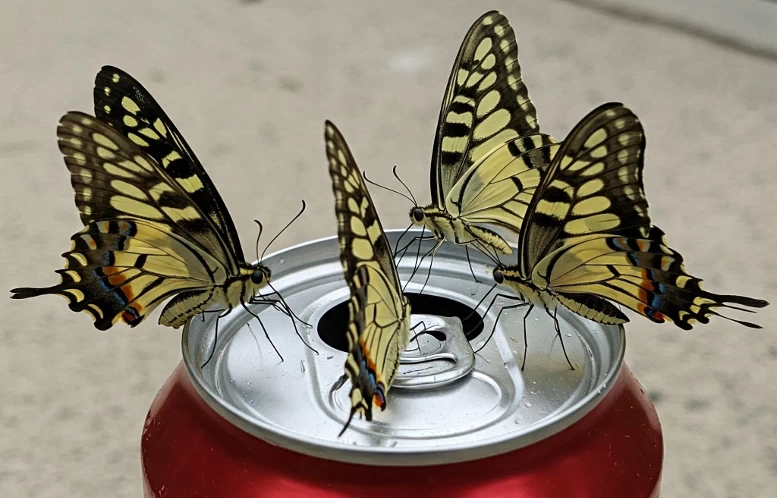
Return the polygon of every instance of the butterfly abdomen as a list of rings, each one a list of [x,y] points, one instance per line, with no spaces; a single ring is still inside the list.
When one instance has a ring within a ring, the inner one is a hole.
[[[629,321],[627,317],[611,303],[604,299],[588,294],[576,294],[554,293],[554,295],[559,302],[577,314],[584,317],[603,324],[621,324]]]
[[[210,289],[189,291],[180,293],[166,305],[160,317],[159,322],[161,325],[179,329],[188,319],[206,310],[213,300],[217,287],[211,287]]]
[[[423,208],[424,214],[424,224],[439,241],[446,240],[461,245],[479,242],[495,248],[503,254],[512,254],[512,250],[507,242],[498,234],[494,231],[484,227],[470,224],[459,218],[443,212],[432,206]]]

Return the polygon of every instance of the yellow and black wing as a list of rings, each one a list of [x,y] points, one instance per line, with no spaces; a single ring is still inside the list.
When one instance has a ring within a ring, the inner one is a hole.
[[[228,265],[234,258],[224,247],[207,216],[192,199],[187,188],[170,176],[165,168],[113,128],[86,114],[71,111],[62,118],[57,133],[61,150],[70,173],[77,206],[86,226],[71,237],[71,250],[64,254],[67,267],[58,271],[62,280],[60,284],[46,288],[20,288],[11,290],[17,299],[47,294],[58,294],[69,300],[71,310],[87,312],[92,316],[98,329],[104,330],[121,320],[134,327],[159,304],[173,295],[178,295],[167,307],[159,322],[178,327],[190,316],[206,308],[220,284],[236,273]],[[189,313],[184,316],[180,313],[184,302]]]
[[[480,17],[471,27],[462,43],[449,78],[440,113],[433,149],[431,172],[431,189],[433,201],[439,209],[444,209],[446,197],[453,187],[471,166],[497,146],[509,140],[540,132],[535,109],[521,76],[516,38],[506,18],[498,11],[491,11]]]
[[[603,323],[622,323],[628,320],[608,299],[625,306],[655,322],[671,321],[681,328],[690,329],[694,323],[707,323],[711,315],[721,316],[714,310],[725,307],[751,312],[738,306],[761,308],[767,305],[766,301],[739,296],[713,294],[702,289],[701,280],[686,273],[682,256],[670,248],[662,231],[651,225],[642,182],[645,144],[644,131],[637,117],[621,104],[611,103],[594,110],[574,128],[556,154],[532,201],[521,232],[520,273],[538,288],[548,290],[563,304],[579,314]],[[760,327],[752,323],[724,317],[750,327]]]
[[[645,198],[642,177],[645,143],[644,130],[636,115],[619,103],[610,103],[601,106],[590,113],[573,129],[555,154],[532,200],[521,228],[519,243],[519,266],[522,274],[528,277],[539,261],[571,237],[602,233],[618,233],[625,236],[647,236],[650,225],[647,202]]]
[[[543,134],[537,134],[513,139],[487,153],[468,169],[446,197],[446,208],[449,214],[455,218],[459,218],[469,225],[492,224],[518,233],[535,191],[541,182],[543,173],[560,146],[553,138]]]
[[[222,247],[221,251],[228,256],[230,267],[236,268],[238,263],[244,261],[242,249],[233,221],[218,191],[194,153],[170,119],[151,95],[141,84],[124,71],[111,66],[104,66],[96,76],[93,94],[95,115],[102,121],[108,123],[162,166],[170,178],[180,185],[197,208],[205,214],[209,225],[213,227]]]
[[[386,397],[397,371],[400,351],[406,347],[409,337],[410,307],[403,295],[397,271],[388,242],[361,174],[343,137],[334,125],[327,121],[325,127],[326,150],[335,199],[341,257],[345,278],[352,294],[349,303],[350,321],[347,333],[349,354],[345,367],[346,376],[351,380],[351,409],[346,428],[356,412],[371,421],[373,405],[385,410]]]
[[[618,310],[601,298],[606,298],[627,307],[654,322],[661,323],[668,320],[683,329],[691,329],[695,323],[708,323],[710,316],[719,316],[752,328],[762,328],[756,324],[719,314],[716,309],[727,308],[748,312],[753,312],[740,306],[759,308],[769,305],[766,301],[742,296],[715,294],[702,289],[701,279],[688,275],[681,255],[669,247],[663,232],[654,225],[646,237],[631,237],[604,234],[576,237],[544,258],[534,270],[532,281],[550,289],[561,303],[580,314],[604,323],[621,323],[628,320]],[[607,317],[622,317],[620,321],[608,322]]]

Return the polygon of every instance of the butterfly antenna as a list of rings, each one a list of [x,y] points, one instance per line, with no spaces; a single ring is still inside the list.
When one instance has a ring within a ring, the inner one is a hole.
[[[302,203],[302,207],[298,214],[293,217],[291,221],[287,223],[285,227],[269,242],[262,253],[260,259],[259,257],[260,263],[263,258],[265,254],[274,241],[287,229],[302,215],[306,208],[306,204],[303,198]]]
[[[259,229],[258,235],[256,241],[256,250],[257,262],[259,259],[259,244],[261,236],[263,231],[263,227],[262,223],[258,220],[254,220],[257,225],[258,225]]]
[[[407,191],[411,198],[415,206],[419,206],[416,200],[411,191],[405,183],[406,182],[402,181],[397,172],[397,167],[396,164],[393,168],[393,174],[396,179],[400,182]]]
[[[414,200],[406,195],[396,190],[387,187],[377,183],[367,178],[366,173],[367,172],[363,172],[362,175],[365,181],[370,184],[377,187],[391,192],[399,195],[403,197],[416,205]]]

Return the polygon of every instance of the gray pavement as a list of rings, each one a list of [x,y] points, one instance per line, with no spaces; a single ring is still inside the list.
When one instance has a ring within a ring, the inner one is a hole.
[[[332,119],[346,135],[360,164],[374,179],[388,181],[395,163],[418,197],[427,198],[429,157],[440,100],[456,50],[469,24],[488,8],[499,8],[511,20],[518,37],[524,74],[545,131],[561,138],[590,109],[606,101],[623,101],[641,117],[648,134],[646,188],[653,218],[710,290],[777,300],[775,273],[777,173],[777,61],[763,54],[777,46],[777,40],[737,29],[718,39],[706,13],[700,30],[689,13],[651,9],[650,16],[668,15],[671,22],[655,23],[610,7],[640,8],[638,2],[595,1],[391,2],[319,1],[38,2],[7,0],[0,5],[0,160],[3,172],[0,259],[0,280],[6,288],[54,283],[71,234],[80,228],[66,171],[56,146],[54,132],[58,118],[67,110],[91,111],[92,78],[102,64],[113,64],[133,74],[153,92],[202,160],[231,210],[248,255],[253,252],[254,218],[262,219],[269,234],[278,230],[306,198],[310,207],[304,218],[280,239],[278,247],[333,234],[335,223],[322,137],[324,119]],[[180,359],[179,332],[157,326],[155,316],[136,329],[121,326],[99,334],[85,315],[72,313],[58,297],[22,301],[0,300],[0,497],[140,496],[139,440],[145,414],[158,388]],[[769,497],[777,488],[777,309],[773,306],[753,317],[765,330],[754,331],[720,320],[688,332],[636,318],[628,327],[628,361],[656,403],[665,430],[666,456],[662,497]],[[406,226],[407,205],[377,191],[374,195],[386,227]],[[752,1],[762,22],[777,14],[777,4],[750,0],[739,3],[746,10]],[[718,2],[699,7],[708,14]]]

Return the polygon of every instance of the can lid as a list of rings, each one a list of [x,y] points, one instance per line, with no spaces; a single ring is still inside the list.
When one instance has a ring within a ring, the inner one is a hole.
[[[279,359],[253,315],[239,308],[218,321],[218,340],[212,358],[204,368],[199,367],[213,350],[216,317],[193,318],[184,330],[182,343],[184,363],[196,389],[211,407],[230,422],[256,437],[304,454],[352,463],[395,466],[428,465],[480,459],[523,447],[560,432],[584,416],[606,395],[622,364],[626,338],[622,327],[601,325],[559,308],[558,316],[565,348],[575,370],[569,369],[550,316],[536,307],[526,321],[528,359],[522,372],[524,310],[503,311],[492,338],[488,340],[501,306],[495,304],[483,320],[471,311],[493,284],[487,257],[470,252],[471,265],[480,282],[474,281],[463,247],[445,243],[435,255],[431,275],[421,295],[428,263],[405,289],[413,307],[412,325],[422,322],[428,333],[415,338],[401,356],[401,368],[388,395],[387,410],[375,413],[371,423],[356,417],[341,438],[337,437],[350,412],[349,385],[337,386],[344,371],[348,289],[343,279],[336,237],[306,243],[276,253],[263,260],[273,271],[273,287],[279,291],[295,313],[311,326],[298,325],[300,334],[319,354],[302,345],[286,315],[266,305],[251,305],[285,360]],[[409,278],[415,258],[407,258],[399,265],[400,277]],[[392,246],[403,231],[387,231]],[[420,251],[431,249],[431,242],[422,241]]]

